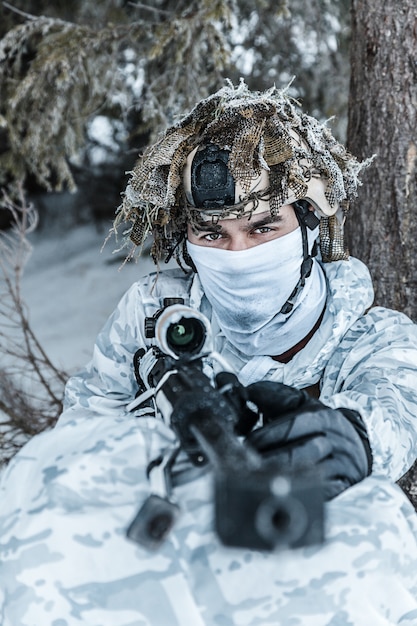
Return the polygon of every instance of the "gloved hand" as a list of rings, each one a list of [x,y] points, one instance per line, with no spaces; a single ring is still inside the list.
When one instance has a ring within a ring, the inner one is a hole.
[[[289,472],[305,468],[318,468],[323,481],[324,499],[329,500],[370,474],[372,465],[372,455],[364,422],[357,412],[349,409],[332,409],[310,396],[304,391],[295,389],[286,385],[269,381],[263,381],[247,386],[248,399],[256,404],[263,415],[263,426],[251,432],[246,440],[264,457],[274,459],[284,470]]]

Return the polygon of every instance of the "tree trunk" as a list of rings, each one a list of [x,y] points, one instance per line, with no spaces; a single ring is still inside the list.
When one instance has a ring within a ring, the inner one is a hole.
[[[417,0],[352,0],[351,8],[352,18],[351,73],[348,125],[348,149],[361,160],[376,153],[376,159],[363,177],[364,183],[347,219],[346,236],[351,254],[363,260],[371,270],[376,292],[375,303],[403,311],[417,321],[417,60]]]

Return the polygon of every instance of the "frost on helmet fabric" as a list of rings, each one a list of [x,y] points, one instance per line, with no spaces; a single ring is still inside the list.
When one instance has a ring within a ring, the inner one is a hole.
[[[296,102],[287,96],[285,91],[274,88],[262,93],[249,91],[243,80],[237,88],[229,84],[196,105],[192,111],[172,127],[152,146],[146,151],[133,170],[115,221],[115,230],[123,222],[131,223],[125,232],[127,246],[133,244],[131,254],[142,245],[147,235],[152,232],[154,240],[153,255],[155,262],[173,254],[181,265],[183,258],[183,249],[180,244],[188,224],[198,217],[187,202],[182,183],[182,175],[187,157],[198,145],[211,143],[230,152],[228,167],[235,180],[249,193],[251,180],[260,175],[262,169],[267,170],[269,175],[268,195],[272,215],[276,214],[283,204],[307,197],[321,216],[321,252],[324,261],[347,259],[348,254],[344,246],[342,225],[346,213],[360,183],[358,175],[369,161],[361,163],[346,150],[332,135],[328,127],[300,111]],[[236,207],[226,207],[219,219],[236,212]],[[243,202],[237,216],[247,215]],[[315,202],[316,195],[320,200]]]

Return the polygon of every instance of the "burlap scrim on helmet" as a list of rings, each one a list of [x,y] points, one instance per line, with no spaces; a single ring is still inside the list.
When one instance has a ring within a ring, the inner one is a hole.
[[[349,253],[344,244],[343,227],[336,215],[328,217],[322,217],[320,221],[320,247],[322,259],[325,262],[344,260],[349,259]]]
[[[297,103],[290,99],[284,91],[274,88],[262,93],[250,91],[242,80],[236,89],[229,83],[216,93],[197,104],[193,110],[172,127],[152,146],[148,148],[133,170],[114,223],[114,231],[122,222],[130,222],[131,226],[125,231],[125,243],[133,243],[131,254],[142,245],[150,231],[154,237],[153,256],[155,262],[173,255],[181,266],[184,259],[183,241],[188,222],[193,222],[198,211],[190,211],[186,201],[182,181],[182,174],[188,154],[198,145],[210,142],[230,151],[228,166],[233,176],[249,194],[251,181],[260,174],[262,168],[269,171],[271,212],[274,216],[289,197],[303,198],[312,176],[324,181],[326,198],[331,206],[340,206],[338,216],[321,218],[320,238],[323,259],[329,261],[347,258],[343,237],[342,223],[350,201],[356,194],[359,171],[369,163],[360,163],[333,137],[327,126],[299,111]],[[235,214],[232,207],[226,207],[219,219]]]

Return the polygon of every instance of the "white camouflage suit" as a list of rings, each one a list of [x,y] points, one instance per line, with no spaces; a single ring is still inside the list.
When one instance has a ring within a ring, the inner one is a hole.
[[[55,429],[32,439],[12,461],[3,476],[1,496],[0,625],[6,626],[350,626],[417,625],[417,517],[411,504],[395,482],[412,465],[417,449],[417,328],[405,315],[382,308],[370,308],[373,296],[369,273],[356,259],[324,264],[329,292],[325,316],[320,327],[306,347],[285,365],[266,357],[244,358],[225,339],[212,319],[217,350],[231,363],[244,385],[266,378],[304,389],[320,380],[322,402],[331,407],[346,407],[358,410],[366,422],[373,451],[373,474],[326,504],[326,540],[324,545],[270,554],[222,547],[214,533],[210,471],[174,490],[182,512],[174,531],[158,552],[148,552],[125,537],[126,529],[150,491],[145,468],[175,437],[161,419],[125,410],[138,391],[131,360],[138,347],[149,345],[144,338],[144,317],[154,314],[161,306],[163,297],[180,296],[211,319],[211,311],[196,275],[173,270],[161,273],[151,294],[155,276],[141,280],[130,288],[98,338],[90,365],[67,383],[66,408]]]

